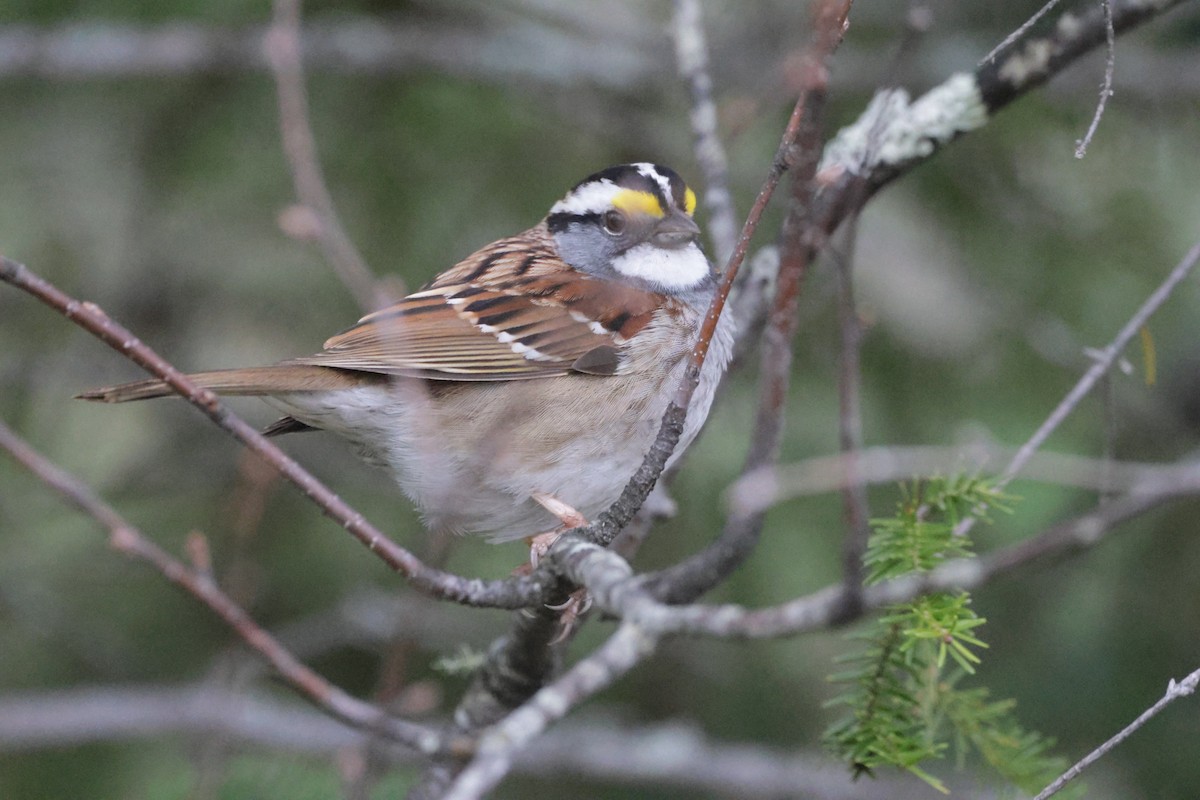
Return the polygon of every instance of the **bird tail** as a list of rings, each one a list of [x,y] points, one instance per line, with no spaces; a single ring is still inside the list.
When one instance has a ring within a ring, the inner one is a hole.
[[[360,383],[362,375],[343,370],[300,364],[279,364],[271,366],[222,370],[194,373],[187,376],[193,383],[223,395],[238,395],[253,396],[350,388]],[[160,379],[149,379],[90,390],[80,393],[77,398],[96,402],[118,403],[167,396],[177,393]]]

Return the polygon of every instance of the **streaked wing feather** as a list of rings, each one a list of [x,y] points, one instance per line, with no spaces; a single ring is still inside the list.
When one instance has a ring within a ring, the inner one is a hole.
[[[517,236],[495,242],[439,276],[425,288],[390,307],[364,317],[356,325],[326,341],[324,351],[292,363],[446,380],[507,380],[551,377],[569,373],[578,361],[591,374],[613,374],[620,368],[620,345],[643,329],[663,302],[658,294],[615,283],[585,278],[560,261],[544,225]],[[583,358],[594,350],[599,356]]]

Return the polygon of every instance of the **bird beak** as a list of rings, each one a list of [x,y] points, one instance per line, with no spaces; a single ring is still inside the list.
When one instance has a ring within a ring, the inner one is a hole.
[[[654,227],[651,238],[656,246],[671,249],[678,249],[696,241],[700,233],[700,228],[692,218],[678,209],[673,209],[671,213],[661,219]]]

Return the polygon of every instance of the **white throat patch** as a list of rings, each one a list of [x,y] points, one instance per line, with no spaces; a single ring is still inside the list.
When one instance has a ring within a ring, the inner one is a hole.
[[[709,262],[695,242],[679,249],[665,249],[644,241],[613,260],[612,268],[621,275],[643,279],[671,290],[686,290],[700,285],[710,274]]]

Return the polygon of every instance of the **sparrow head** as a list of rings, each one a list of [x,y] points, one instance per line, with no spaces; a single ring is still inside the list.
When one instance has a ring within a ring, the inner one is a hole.
[[[663,292],[676,294],[706,287],[713,282],[712,270],[698,243],[700,229],[693,219],[697,196],[676,172],[666,167],[646,162],[614,166],[585,178],[551,208],[546,224],[554,237],[560,255],[571,267],[598,278],[622,281]]]

